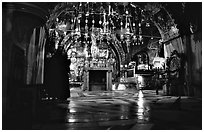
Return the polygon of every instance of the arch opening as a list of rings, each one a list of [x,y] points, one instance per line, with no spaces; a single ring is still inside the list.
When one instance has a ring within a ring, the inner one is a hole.
[[[74,80],[82,80],[82,74],[80,69],[84,69],[85,65],[89,67],[94,67],[95,64],[99,64],[100,57],[105,58],[105,62],[109,61],[108,59],[112,60],[115,64],[111,64],[113,69],[113,80],[117,80],[116,77],[122,77],[123,69],[128,69],[129,64],[133,61],[138,62],[135,58],[139,52],[147,50],[147,63],[148,61],[147,71],[151,70],[152,61],[155,57],[159,57],[158,55],[164,48],[165,42],[179,36],[178,30],[174,21],[166,10],[161,4],[155,3],[118,3],[114,4],[104,3],[96,3],[59,3],[52,12],[46,24],[48,33],[50,39],[47,50],[51,57],[57,47],[61,46],[67,54],[69,59],[70,59],[75,63],[74,61],[84,63],[77,66],[71,65],[71,69],[74,74],[78,76],[79,75],[81,79],[71,79]],[[108,52],[108,55],[102,57],[98,54],[104,52]],[[82,56],[77,56],[77,52],[81,52]],[[156,50],[153,48],[156,42]],[[117,7],[121,7],[125,7],[122,9]],[[167,21],[167,25],[163,23]],[[82,7],[88,7],[86,9]]]

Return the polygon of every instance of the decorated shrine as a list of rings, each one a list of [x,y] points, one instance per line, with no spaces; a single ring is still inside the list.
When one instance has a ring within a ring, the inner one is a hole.
[[[125,3],[118,2],[114,3],[104,2],[81,2],[75,3],[69,2],[67,3],[58,3],[51,12],[48,20],[46,26],[49,35],[46,47],[46,54],[47,58],[52,58],[56,51],[60,46],[71,61],[69,77],[71,84],[76,84],[81,85],[84,90],[102,89],[105,90],[111,89],[111,84],[117,82],[120,80],[126,80],[122,82],[130,82],[127,80],[132,80],[131,82],[137,83],[136,75],[154,73],[155,69],[166,70],[166,60],[170,55],[173,50],[177,49],[180,53],[183,52],[183,46],[179,36],[177,26],[171,16],[161,4],[155,3],[145,3],[123,2]],[[172,39],[175,42],[168,41]]]

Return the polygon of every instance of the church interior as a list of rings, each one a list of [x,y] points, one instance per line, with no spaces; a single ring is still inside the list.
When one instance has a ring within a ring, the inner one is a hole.
[[[136,130],[140,129],[149,130],[155,129],[176,130],[180,129],[193,130],[202,130],[202,2],[2,2],[2,129],[7,130],[55,130],[59,129],[68,130],[88,130],[92,129],[101,130]]]

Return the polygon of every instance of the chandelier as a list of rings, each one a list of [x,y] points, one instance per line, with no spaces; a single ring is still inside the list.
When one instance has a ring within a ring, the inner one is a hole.
[[[51,37],[54,30],[58,32],[55,33],[57,44],[65,45],[68,47],[66,44],[67,41],[71,41],[73,43],[79,42],[84,43],[90,43],[93,35],[95,36],[96,40],[101,41],[99,42],[106,41],[110,41],[113,37],[117,38],[117,42],[121,43],[126,45],[128,52],[131,45],[141,45],[145,42],[143,41],[144,37],[153,37],[151,36],[144,36],[142,30],[142,26],[145,22],[146,27],[150,27],[150,17],[147,17],[146,13],[144,8],[142,8],[138,5],[130,2],[128,3],[118,3],[108,2],[104,3],[98,2],[84,2],[74,3],[68,2],[70,3],[62,3],[57,5],[53,11],[51,18],[54,18],[48,20],[47,25],[49,28],[49,33]]]

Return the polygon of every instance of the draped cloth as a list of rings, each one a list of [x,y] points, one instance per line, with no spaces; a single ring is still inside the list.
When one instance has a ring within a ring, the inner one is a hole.
[[[27,65],[26,80],[26,84],[43,84],[44,72],[44,62],[45,44],[46,40],[45,35],[45,31],[44,27],[39,27],[41,28],[35,28],[31,36],[30,42],[27,48]]]
[[[26,80],[26,84],[32,84],[32,78],[33,68],[35,61],[34,63],[35,57],[35,43],[36,29],[35,30],[34,28],[33,33],[31,37],[30,42],[28,46],[27,53],[27,71]]]
[[[38,52],[36,62],[37,60],[36,64],[37,63],[36,65],[37,69],[36,84],[43,84],[44,72],[44,61],[45,45],[46,40],[45,35],[45,30],[43,26],[41,29],[40,27],[40,33],[38,47]]]

